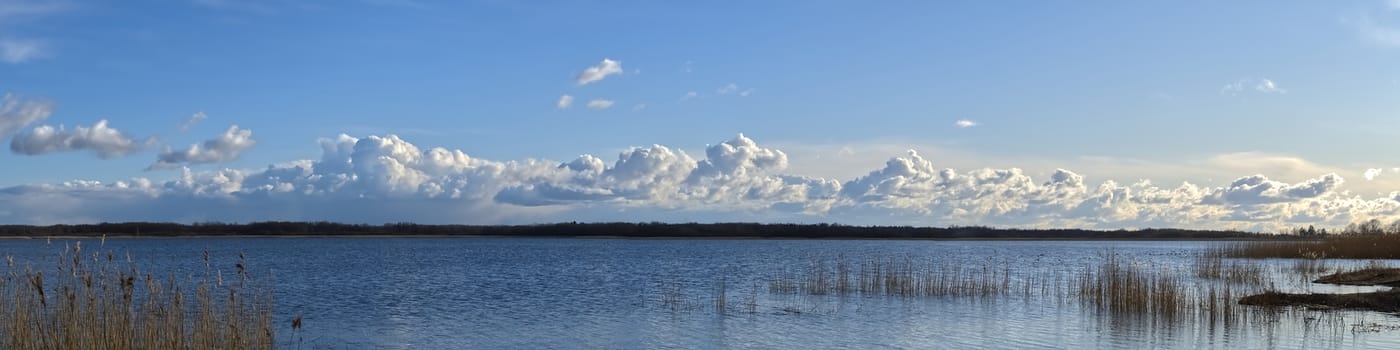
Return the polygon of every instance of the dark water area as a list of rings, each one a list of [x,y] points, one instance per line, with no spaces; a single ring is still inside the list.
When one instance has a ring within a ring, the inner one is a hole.
[[[1166,321],[1105,315],[1073,297],[1076,279],[1111,253],[1157,269],[1177,270],[1190,281],[1192,262],[1209,242],[1025,241],[536,239],[489,238],[175,238],[83,240],[84,248],[128,254],[144,269],[193,276],[204,270],[202,255],[207,250],[216,269],[231,271],[239,253],[244,254],[254,277],[273,283],[279,346],[294,348],[446,349],[451,348],[860,348],[1400,348],[1400,317],[1374,312],[1281,310],[1252,312],[1231,325],[1191,318]],[[967,266],[969,272],[991,266],[1002,270],[1009,285],[1028,285],[1023,293],[985,297],[951,296],[901,297],[859,294],[808,295],[770,291],[774,277],[799,273],[819,259],[892,257],[934,266]],[[0,253],[42,268],[72,240],[0,240]],[[1262,260],[1274,289],[1317,292],[1368,291],[1376,288],[1312,285],[1288,272],[1293,261]],[[290,330],[290,319],[298,313],[305,318],[299,340]],[[727,306],[716,308],[721,289]],[[1338,267],[1363,262],[1335,261]]]

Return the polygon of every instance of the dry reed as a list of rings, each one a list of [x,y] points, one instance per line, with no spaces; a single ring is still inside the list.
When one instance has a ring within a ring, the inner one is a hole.
[[[1388,234],[1386,235],[1335,235],[1316,240],[1272,241],[1250,241],[1226,243],[1212,247],[1209,253],[1236,258],[1258,258],[1347,259],[1400,259],[1400,234]]]
[[[241,255],[237,265],[237,280],[225,284],[218,272],[211,269],[205,252],[206,275],[201,279],[185,284],[173,275],[163,278],[140,270],[130,257],[120,263],[110,252],[85,255],[79,242],[59,253],[57,266],[50,270],[36,269],[30,264],[19,265],[12,257],[7,259],[8,270],[0,283],[0,348],[9,349],[265,349],[273,347],[272,303],[270,290],[253,285]]]
[[[1193,266],[1197,277],[1203,279],[1222,280],[1230,283],[1260,285],[1265,283],[1266,279],[1265,269],[1257,263],[1228,260],[1222,256],[1210,254],[1198,254]]]
[[[869,257],[857,266],[844,256],[839,256],[834,259],[813,258],[799,278],[786,271],[771,278],[767,284],[771,293],[819,295],[848,295],[852,294],[912,297],[947,296],[991,296],[1009,294],[1013,290],[1008,264],[988,261],[980,265],[968,265],[943,262],[931,262],[917,261],[912,258]]]

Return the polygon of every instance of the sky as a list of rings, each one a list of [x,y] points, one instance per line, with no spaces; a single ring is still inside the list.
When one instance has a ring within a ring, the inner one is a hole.
[[[1271,231],[1302,225],[1339,227],[1353,221],[1400,218],[1400,0],[1284,1],[816,1],[184,0],[0,0],[0,145],[0,223],[45,224],[131,221],[244,222],[272,220],[508,224],[574,221],[783,222],[873,225],[1123,228],[1174,227]]]

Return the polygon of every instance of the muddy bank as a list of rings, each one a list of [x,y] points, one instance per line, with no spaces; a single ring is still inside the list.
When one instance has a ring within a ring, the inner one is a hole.
[[[1268,292],[1243,298],[1238,302],[1242,305],[1273,306],[1300,306],[1317,309],[1356,309],[1386,312],[1400,312],[1400,290],[1394,289],[1386,291],[1366,293],[1332,294],[1313,293],[1307,294],[1295,294],[1272,292]]]
[[[1393,288],[1386,291],[1363,293],[1330,294],[1320,293],[1296,294],[1269,292],[1245,297],[1238,302],[1242,305],[1275,306],[1300,306],[1317,309],[1357,309],[1396,313],[1400,311],[1400,288]],[[1372,268],[1328,275],[1315,280],[1314,283],[1323,283],[1343,285],[1372,286],[1400,286],[1400,269],[1392,268]]]
[[[1315,283],[1322,283],[1344,285],[1373,286],[1383,286],[1400,287],[1400,268],[1374,268],[1328,275],[1313,281]]]

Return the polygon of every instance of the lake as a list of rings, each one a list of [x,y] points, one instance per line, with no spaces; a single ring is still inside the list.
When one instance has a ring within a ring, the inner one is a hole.
[[[1113,255],[1156,271],[1178,271],[1186,283],[1224,285],[1228,282],[1198,280],[1190,273],[1197,254],[1210,243],[1185,241],[925,241],[903,240],[683,240],[530,238],[146,238],[132,239],[82,240],[86,251],[97,249],[131,255],[144,269],[190,276],[204,271],[202,255],[207,249],[216,268],[230,273],[239,253],[244,254],[254,277],[274,284],[279,346],[286,348],[371,348],[394,349],[505,348],[673,348],[852,349],[999,348],[1400,348],[1400,317],[1374,312],[1241,309],[1239,318],[1219,319],[1199,313],[1168,319],[1105,312],[1075,296],[1080,277]],[[855,264],[874,261],[905,262],[917,270],[940,269],[965,277],[990,273],[1002,290],[984,295],[892,295],[888,293],[808,293],[780,289],[775,281],[804,281],[816,267],[833,270],[841,260]],[[1368,291],[1376,288],[1314,285],[1290,272],[1292,260],[1256,260],[1273,288],[1289,291]],[[43,267],[72,240],[0,239],[0,253]],[[287,325],[296,313],[305,317],[302,332],[295,336]],[[1356,261],[1330,261],[1334,268],[1361,264]]]

